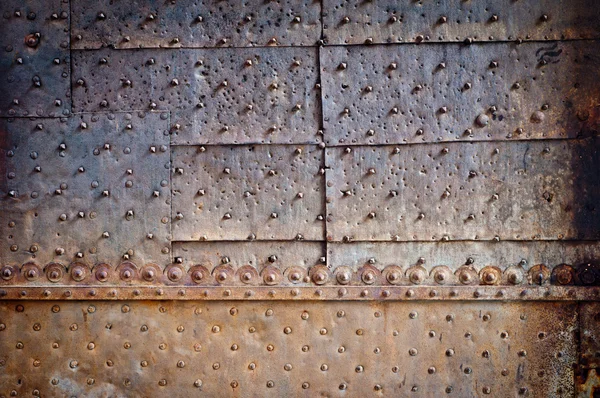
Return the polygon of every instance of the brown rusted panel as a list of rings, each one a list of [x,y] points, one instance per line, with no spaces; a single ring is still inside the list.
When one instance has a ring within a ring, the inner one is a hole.
[[[328,263],[338,283],[350,285],[365,284],[356,278],[355,273],[367,264],[378,269],[383,275],[372,284],[391,285],[430,285],[435,286],[458,285],[522,286],[531,284],[539,286],[540,279],[535,273],[538,265],[543,264],[550,273],[544,273],[541,285],[562,285],[567,286],[600,284],[600,275],[592,274],[590,283],[583,283],[581,275],[581,265],[600,257],[600,245],[597,241],[583,242],[554,242],[550,241],[530,242],[505,241],[498,242],[456,241],[458,242],[376,242],[328,243],[327,252]],[[474,278],[465,281],[463,274],[472,271]],[[352,273],[352,278],[344,283],[343,273]],[[598,272],[598,267],[593,266],[594,272]]]
[[[331,145],[372,144],[394,144],[451,141],[464,141],[569,138],[600,131],[600,112],[595,100],[600,94],[597,82],[600,78],[597,55],[600,50],[600,41],[573,41],[568,42],[524,43],[497,43],[470,45],[450,44],[378,46],[326,47],[321,49],[321,67],[323,78],[323,109],[326,142]]]
[[[320,142],[320,113],[318,81],[317,48],[284,48],[280,49],[260,48],[261,49],[177,50],[78,51],[73,53],[74,61],[74,109],[81,111],[149,109],[165,109],[173,112],[171,127],[173,144],[303,143]]]
[[[580,367],[584,369],[600,368],[600,302],[587,302],[580,304],[580,320],[581,328],[580,332],[581,346],[581,357],[579,363]]]
[[[14,391],[20,395],[62,396],[83,395],[92,397],[110,395],[190,396],[201,393],[210,396],[295,396],[348,395],[489,396],[571,397],[574,393],[573,363],[577,360],[575,333],[577,326],[577,305],[562,303],[464,303],[459,307],[446,303],[359,303],[227,302],[74,302],[56,301],[52,302],[12,302],[0,307],[0,393],[7,396]]]
[[[323,240],[324,231],[323,174],[323,150],[315,146],[301,145],[288,146],[276,145],[257,145],[253,146],[181,146],[173,148],[172,155],[174,168],[173,185],[173,238],[180,241],[197,240]]]
[[[598,170],[599,162],[596,139],[566,140],[515,142],[434,144],[430,145],[326,148],[327,182],[327,238],[332,241],[373,240],[419,241],[456,240],[530,240],[597,239],[599,220],[595,205],[599,187],[591,170]]]
[[[298,46],[311,46],[316,44],[321,34],[321,23],[320,19],[321,7],[320,1],[310,0],[293,1],[289,0],[277,1],[248,0],[242,3],[230,0],[222,1],[198,0],[158,1],[160,0],[126,1],[103,0],[94,2],[82,0],[72,0],[72,49],[91,49],[106,46],[121,48],[194,47]]]
[[[37,116],[56,117],[69,114],[71,108],[70,87],[69,20],[69,0],[3,0],[0,6],[2,17],[0,24],[0,46],[2,50],[0,58],[0,90],[3,94],[0,100],[0,117],[23,116]]]
[[[0,186],[1,193],[0,232],[1,240],[0,261],[8,265],[21,264],[30,260],[42,268],[53,260],[63,267],[78,261],[89,268],[97,262],[107,262],[113,270],[121,261],[128,259],[140,265],[150,260],[163,264],[170,262],[170,158],[167,114],[141,112],[130,114],[82,114],[66,119],[3,119],[1,129],[5,138],[1,144],[0,153],[7,177]],[[52,281],[57,283],[70,278],[66,276]]]
[[[329,44],[358,44],[412,42],[451,42],[532,40],[536,41],[593,38],[600,38],[600,28],[597,22],[600,18],[600,12],[595,0],[572,0],[568,4],[554,0],[528,0],[524,1],[502,0],[473,2],[461,0],[445,0],[436,2],[398,1],[325,0],[323,5],[324,11],[323,27],[326,40]]]

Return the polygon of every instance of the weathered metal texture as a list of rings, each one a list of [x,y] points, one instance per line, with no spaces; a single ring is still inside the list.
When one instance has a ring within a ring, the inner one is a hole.
[[[577,285],[600,285],[600,268],[595,263],[595,259],[600,258],[600,245],[597,241],[579,242],[557,242],[551,241],[529,242],[505,241],[496,243],[471,241],[451,242],[375,242],[327,243],[327,261],[333,275],[339,284],[352,285],[366,283],[362,277],[366,269],[372,269],[376,277],[370,284],[379,285],[423,285],[427,286],[454,285],[487,285],[491,286],[556,285],[572,286]],[[352,276],[345,279],[346,273]]]
[[[392,240],[403,241],[462,240],[533,240],[598,239],[599,214],[595,209],[600,187],[594,174],[600,165],[596,139],[576,140],[530,141],[526,142],[459,143],[401,146],[326,148],[327,184],[327,239],[331,241]]]
[[[323,150],[315,146],[302,146],[257,145],[253,146],[181,146],[172,148],[173,170],[173,239],[178,241],[217,240],[324,240],[323,165]]]
[[[317,48],[290,48],[278,49],[262,48],[255,49],[136,50],[112,51],[108,49],[97,51],[78,51],[73,53],[73,81],[74,109],[78,111],[149,109],[163,109],[172,111],[172,144],[303,143],[320,142],[320,92],[318,84]]]
[[[58,396],[83,394],[90,397],[112,395],[191,396],[199,393],[209,396],[336,396],[340,395],[491,396],[569,397],[574,395],[574,373],[572,365],[577,361],[576,333],[578,329],[577,305],[562,303],[462,303],[460,309],[449,303],[377,303],[367,306],[358,303],[228,302],[71,302],[57,301],[52,303],[36,302],[16,302],[0,307],[0,365],[0,394],[10,395]]]
[[[69,266],[69,271],[78,264],[83,266],[73,279],[82,280],[89,276],[91,266],[97,262],[104,262],[114,269],[121,261],[169,263],[170,258],[170,158],[167,114],[141,113],[129,114],[82,114],[66,119],[1,119],[0,168],[3,177],[0,181],[0,234],[1,240],[0,259],[3,265],[14,266],[33,260],[39,268],[31,279],[33,283],[47,281],[42,272],[42,268],[49,269],[51,261],[57,263],[56,283],[70,279],[65,267]]]
[[[236,1],[186,0],[169,1],[157,0],[144,0],[124,1],[102,0],[93,2],[82,0],[72,0],[72,49],[94,49],[103,46],[122,48],[193,47],[296,46],[311,46],[316,45],[321,35],[321,2],[313,0],[290,0],[276,1],[248,0],[241,3]]]
[[[580,333],[581,347],[581,357],[578,363],[581,368],[585,369],[600,368],[600,302],[586,302],[579,305],[581,329]],[[598,383],[598,390],[600,393],[600,383]]]
[[[524,40],[563,40],[589,38],[600,38],[600,28],[597,22],[600,18],[600,11],[595,0],[572,0],[568,4],[554,0],[530,0],[524,1],[504,0],[471,2],[462,0],[446,0],[434,2],[381,0],[375,1],[347,0],[325,0],[323,4],[323,25],[326,41],[330,44],[359,44],[413,42],[499,41]]]
[[[435,44],[427,45],[326,47],[321,49],[321,64],[325,137],[328,145],[375,144],[393,144],[449,141],[543,139],[576,137],[600,131],[600,109],[595,99],[600,96],[598,58],[600,41],[572,41],[568,42],[526,43],[492,43],[467,46],[460,44]]]
[[[55,117],[69,114],[71,108],[70,87],[69,20],[69,0],[3,0],[0,6],[2,17],[0,24],[0,90],[3,94],[0,100],[0,117],[27,116],[38,116]]]

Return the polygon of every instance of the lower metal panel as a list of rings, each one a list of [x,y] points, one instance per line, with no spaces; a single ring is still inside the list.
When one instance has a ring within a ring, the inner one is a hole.
[[[365,394],[387,396],[446,396],[542,397],[574,396],[574,365],[577,360],[578,307],[576,303],[541,302],[537,303],[464,302],[458,308],[455,303],[395,302],[364,303],[352,302],[241,302],[157,301],[121,302],[90,301],[20,302],[3,302],[0,308],[0,395],[68,396],[189,396],[200,394],[207,396],[356,396]]]

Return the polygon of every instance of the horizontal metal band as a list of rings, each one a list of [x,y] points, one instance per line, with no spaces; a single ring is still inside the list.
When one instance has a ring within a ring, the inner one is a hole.
[[[43,287],[12,286],[0,288],[0,300],[186,300],[267,300],[320,301],[324,300],[355,301],[376,300],[393,301],[416,300],[449,301],[480,300],[491,301],[600,301],[600,287],[574,287],[552,286],[543,287],[455,286],[409,286],[331,287],[255,287],[249,288],[231,287],[168,286],[154,287],[146,286],[110,287],[91,287],[61,286]]]

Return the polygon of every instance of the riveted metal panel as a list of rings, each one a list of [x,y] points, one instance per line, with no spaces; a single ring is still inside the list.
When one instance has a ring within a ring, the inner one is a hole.
[[[2,367],[0,392],[9,395],[13,390],[20,394],[49,395],[82,394],[93,396],[118,395],[187,396],[200,393],[208,395],[270,396],[361,395],[369,394],[432,396],[451,394],[458,396],[573,396],[573,364],[576,360],[577,305],[550,302],[533,304],[465,303],[460,308],[446,303],[379,303],[367,306],[349,302],[326,303],[240,302],[60,302],[15,302],[0,308]]]
[[[317,48],[295,48],[273,49],[263,48],[258,49],[111,51],[107,49],[93,52],[83,51],[74,52],[74,108],[79,111],[96,111],[104,109],[125,110],[158,108],[172,111],[172,144],[311,143],[320,141],[319,122],[320,115],[318,82]]]
[[[528,240],[597,239],[599,221],[594,202],[598,197],[600,185],[590,171],[599,169],[596,139],[580,140],[438,144],[432,145],[326,148],[327,180],[327,238],[334,241],[371,240],[423,241],[440,240]]]
[[[323,77],[323,107],[326,142],[331,145],[370,144],[392,144],[449,141],[542,139],[575,137],[599,131],[600,113],[594,99],[600,95],[598,84],[600,73],[596,66],[600,43],[595,41],[576,41],[578,42],[495,43],[466,46],[461,44],[437,44],[425,45],[326,47],[321,50],[321,65]]]
[[[590,265],[600,254],[600,246],[597,241],[581,242],[557,242],[551,241],[529,242],[506,241],[498,242],[457,241],[453,242],[380,242],[327,243],[327,260],[337,283],[346,285],[365,284],[360,275],[368,266],[376,270],[378,278],[370,283],[377,285],[416,285],[433,286],[456,285],[522,286],[529,285],[537,286],[560,285],[566,286],[599,284],[598,266]],[[344,280],[342,273],[349,273],[353,276]],[[464,279],[463,274],[469,274],[469,279]],[[538,279],[541,271],[542,279]]]
[[[69,20],[69,0],[3,0],[0,9],[2,16],[0,24],[0,47],[2,51],[0,58],[0,90],[3,94],[0,100],[0,117],[15,116],[44,116],[55,117],[69,114],[71,106],[70,87]]]
[[[182,47],[234,47],[278,45],[287,46],[310,46],[316,44],[321,35],[320,2],[314,0],[276,1],[247,0],[243,2],[230,1],[190,0],[167,1],[151,0],[120,1],[104,0],[94,2],[75,0],[72,4],[72,47],[78,49],[90,49],[105,46],[121,48]]]
[[[0,152],[0,168],[7,177],[0,186],[1,195],[0,232],[2,243],[0,258],[5,264],[21,264],[30,260],[43,267],[52,260],[66,266],[73,261],[91,265],[95,262],[106,262],[115,268],[124,258],[137,262],[154,261],[165,263],[170,262],[170,202],[169,141],[167,133],[167,114],[149,113],[121,114],[98,114],[80,114],[68,119],[3,119],[1,129],[3,137]]]
[[[329,44],[358,44],[432,41],[437,42],[467,41],[556,40],[590,38],[600,38],[600,29],[597,22],[600,17],[600,12],[594,0],[572,0],[567,4],[556,0],[526,1],[507,0],[470,2],[461,0],[427,1],[397,1],[325,0],[324,5],[324,33]]]
[[[252,146],[186,146],[174,147],[172,151],[174,169],[173,184],[173,240],[294,240],[322,240],[324,235],[323,170],[323,151],[315,146],[256,145]]]

